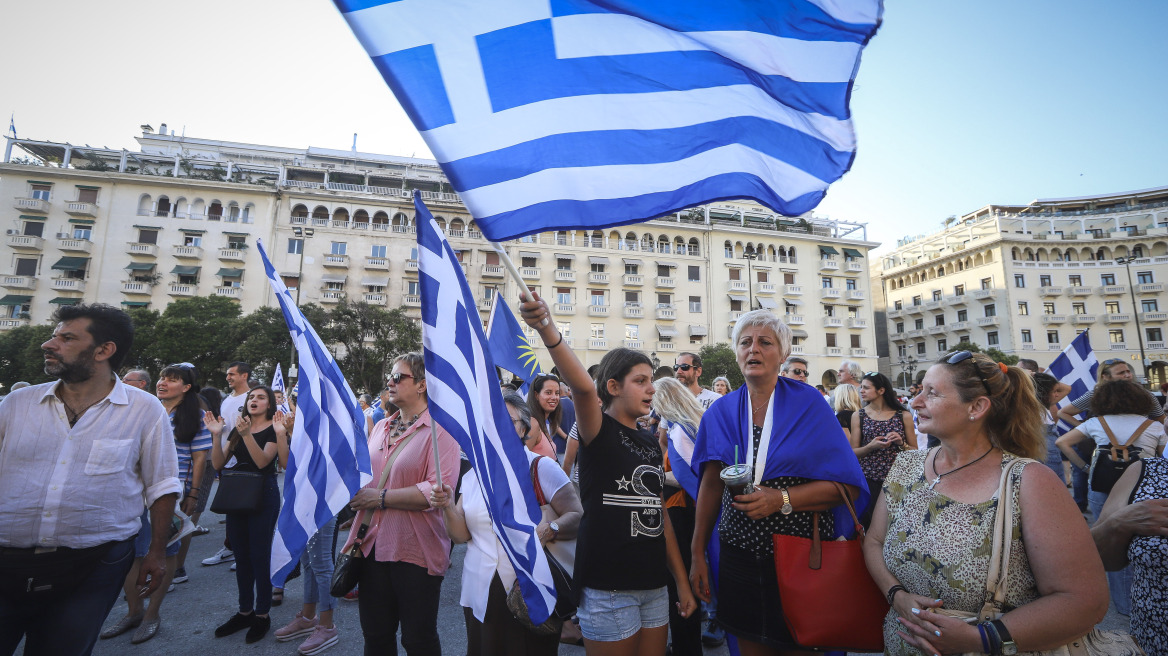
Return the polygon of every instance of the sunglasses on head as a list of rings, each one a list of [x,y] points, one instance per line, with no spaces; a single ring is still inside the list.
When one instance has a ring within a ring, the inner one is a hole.
[[[185,368],[193,369],[196,367],[192,364],[187,362],[183,362],[181,363],[177,363],[169,365],[170,367]]]
[[[688,364],[676,364],[672,367],[674,371],[688,371],[694,368],[694,365]]]
[[[417,380],[415,377],[409,374],[398,372],[400,373],[394,373],[389,376],[388,380],[395,384],[399,384],[403,378],[409,378]]]
[[[955,365],[968,360],[972,360],[974,354],[967,350],[955,353],[948,358],[946,362],[951,365]],[[989,387],[986,379],[982,373],[976,362],[973,362],[975,372],[989,396],[993,396]]]
[[[1125,363],[1125,361],[1119,358],[1114,358],[1112,359],[1108,359],[1103,362],[1104,365],[1113,365],[1123,363]]]

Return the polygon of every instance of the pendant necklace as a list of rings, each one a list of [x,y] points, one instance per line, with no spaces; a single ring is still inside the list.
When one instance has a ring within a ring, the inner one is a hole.
[[[396,439],[402,435],[408,427],[413,425],[417,420],[420,415],[420,413],[413,416],[408,423],[402,421],[400,416],[392,421],[393,431],[388,434],[385,440],[378,450],[380,451],[384,450],[386,446],[396,443]]]
[[[934,480],[928,485],[930,491],[934,490],[935,486],[940,482],[943,477],[954,473],[972,465],[989,455],[992,451],[994,447],[991,445],[990,449],[981,456],[963,465],[939,475],[936,468],[936,456],[932,463],[932,470],[935,476]]]

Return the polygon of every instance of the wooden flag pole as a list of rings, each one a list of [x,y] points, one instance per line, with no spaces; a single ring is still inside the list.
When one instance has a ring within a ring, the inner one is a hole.
[[[511,276],[521,289],[525,301],[533,301],[534,299],[526,283],[523,279],[520,273],[505,251],[501,244],[494,242],[489,242],[499,255],[503,264]],[[548,319],[545,318],[541,325],[547,325]]]

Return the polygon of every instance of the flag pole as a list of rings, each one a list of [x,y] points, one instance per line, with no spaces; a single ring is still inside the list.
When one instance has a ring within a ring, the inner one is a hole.
[[[535,300],[526,283],[523,279],[520,273],[500,243],[493,242],[489,242],[499,255],[503,264],[511,276],[521,289],[524,300],[529,302]],[[541,325],[547,325],[548,319],[545,318]]]
[[[442,478],[441,466],[438,446],[437,441],[438,440],[436,422],[431,414],[430,421],[430,430],[435,467],[436,480],[439,490],[442,490],[444,484]],[[429,395],[427,390],[427,406],[429,406]],[[453,497],[449,501],[453,503]]]

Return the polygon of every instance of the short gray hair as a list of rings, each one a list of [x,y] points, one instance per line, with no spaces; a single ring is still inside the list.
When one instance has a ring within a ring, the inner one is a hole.
[[[526,399],[517,392],[509,392],[504,395],[504,400],[506,404],[516,409],[519,415],[519,419],[522,420],[525,425],[529,425],[531,420],[532,415]]]
[[[758,309],[743,314],[737,321],[734,326],[731,337],[731,347],[735,349],[742,331],[749,327],[763,327],[771,330],[776,336],[779,343],[780,357],[785,359],[791,350],[792,332],[785,322],[768,309]]]
[[[149,372],[143,369],[132,369],[122,376],[122,380],[124,381],[126,377],[132,375],[132,374],[137,375],[143,378],[147,386],[149,387],[151,382],[151,376]]]
[[[844,360],[840,366],[840,372],[846,371],[850,374],[852,379],[858,382],[863,376],[863,371],[861,366],[857,363],[849,360]]]
[[[807,360],[798,356],[789,356],[782,365],[780,371],[784,373],[790,370],[791,367],[796,364],[802,364],[806,369],[809,364]]]

